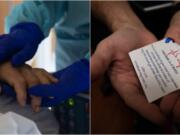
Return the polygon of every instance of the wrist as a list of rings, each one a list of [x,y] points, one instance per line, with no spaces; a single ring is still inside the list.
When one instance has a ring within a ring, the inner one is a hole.
[[[125,26],[129,26],[136,27],[141,29],[143,28],[144,30],[145,26],[143,24],[133,11],[128,3],[129,2],[123,1],[125,2],[109,2],[107,6],[107,3],[104,4],[104,7],[101,7],[104,9],[102,13],[102,17],[105,22],[111,31],[114,32],[118,30],[122,27]]]
[[[137,30],[147,31],[146,27],[141,23],[136,22],[138,23],[128,20],[122,20],[124,21],[119,22],[121,21],[116,21],[112,22],[110,27],[112,31],[113,32],[117,31],[123,28],[128,28],[132,29]]]

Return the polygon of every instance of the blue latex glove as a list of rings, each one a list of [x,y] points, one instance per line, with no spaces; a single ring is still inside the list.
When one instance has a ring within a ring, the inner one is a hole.
[[[0,36],[0,63],[5,62],[3,61],[11,60],[12,65],[15,66],[19,66],[25,63],[26,61],[31,59],[34,55],[37,50],[39,44],[42,40],[44,37],[44,36],[38,25],[37,25],[34,23],[19,23],[11,28],[9,34],[5,34]]]
[[[28,94],[28,95],[32,95],[42,97],[42,102],[41,106],[54,106],[65,100],[74,95],[81,92],[87,92],[89,89],[89,79],[90,81],[89,74],[89,63],[87,60],[83,59],[79,61],[78,61],[66,68],[53,74],[59,81],[58,83],[52,84],[46,84],[48,85],[42,84],[34,86],[27,90]],[[2,90],[4,94],[15,97],[16,95],[14,91],[10,86],[6,84],[2,84]],[[48,98],[50,97],[55,97],[53,98]]]

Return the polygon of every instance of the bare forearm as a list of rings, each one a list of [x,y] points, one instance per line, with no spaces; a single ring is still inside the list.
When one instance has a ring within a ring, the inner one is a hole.
[[[144,26],[139,19],[135,14],[129,5],[128,2],[124,1],[112,1],[114,2],[108,1],[92,1],[92,10],[94,15],[101,20],[106,23],[109,28],[113,31],[115,31],[121,27],[121,26],[125,24],[127,25],[131,25],[140,27],[144,28]]]

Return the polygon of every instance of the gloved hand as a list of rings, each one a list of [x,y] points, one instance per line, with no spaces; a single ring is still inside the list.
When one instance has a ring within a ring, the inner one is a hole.
[[[39,44],[42,40],[44,37],[44,36],[38,25],[37,25],[34,23],[19,23],[11,28],[9,34],[5,34],[0,36],[0,63],[5,62],[3,61],[11,60],[12,65],[15,66],[19,66],[23,64],[28,60],[32,58],[37,50]]]
[[[58,83],[54,84],[42,84],[34,86],[27,90],[27,92],[30,96],[31,95],[42,97],[42,102],[41,106],[54,106],[65,100],[74,95],[81,92],[85,92],[89,90],[89,79],[90,81],[89,74],[89,63],[87,60],[83,59],[77,62],[76,62],[68,67],[53,74],[59,81]],[[15,97],[16,95],[13,90],[10,86],[6,84],[2,84],[2,90],[4,94]]]

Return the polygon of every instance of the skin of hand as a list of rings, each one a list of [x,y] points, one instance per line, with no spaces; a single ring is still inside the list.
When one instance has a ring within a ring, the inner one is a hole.
[[[17,97],[16,97],[19,104],[25,107],[27,94],[26,89],[38,84],[44,84],[57,83],[55,82],[59,81],[50,74],[43,69],[33,68],[27,65],[24,65],[20,67],[16,68],[12,66],[10,62],[6,62],[0,65],[0,80],[4,81],[13,87],[16,93]],[[31,103],[32,109],[36,112],[40,111],[41,98],[39,97],[31,96]]]
[[[176,91],[176,92],[170,94],[166,96],[162,99],[160,103],[160,107],[163,113],[167,115],[171,120],[173,117],[173,121],[178,122],[180,121],[180,101],[179,94],[180,96],[180,91]],[[176,12],[175,14],[171,20],[169,27],[166,32],[165,37],[169,37],[174,39],[176,43],[180,44],[180,11]]]
[[[166,119],[160,110],[159,106],[153,103],[151,104],[147,101],[135,72],[133,68],[133,66],[128,55],[128,52],[138,48],[143,47],[143,46],[156,41],[156,39],[152,34],[148,32],[144,32],[140,29],[138,30],[134,28],[127,27],[123,28],[122,26],[122,28],[115,32],[111,35],[99,43],[97,48],[91,59],[91,70],[93,75],[91,76],[99,76],[96,69],[107,69],[111,82],[113,86],[120,95],[127,105],[149,120],[157,124],[161,124],[165,123]]]
[[[96,80],[99,77],[107,70],[112,84],[115,89],[127,105],[149,120],[159,125],[164,125],[167,121],[165,115],[161,111],[159,106],[154,103],[148,103],[137,77],[135,71],[128,55],[129,52],[133,50],[144,46],[150,43],[156,42],[157,40],[152,33],[149,32],[138,19],[127,4],[128,3],[122,2],[105,2],[101,2],[100,1],[97,5],[95,1],[94,6],[95,11],[98,10],[98,12],[94,12],[99,16],[104,16],[100,19],[106,22],[106,23],[112,31],[112,34],[99,43],[94,54],[92,55],[91,60],[91,75],[92,81]],[[114,14],[116,14],[116,18],[113,18]],[[111,11],[108,14],[107,11]],[[117,16],[121,14],[123,16]],[[96,70],[100,68],[102,70]],[[105,5],[108,3],[108,6]]]

